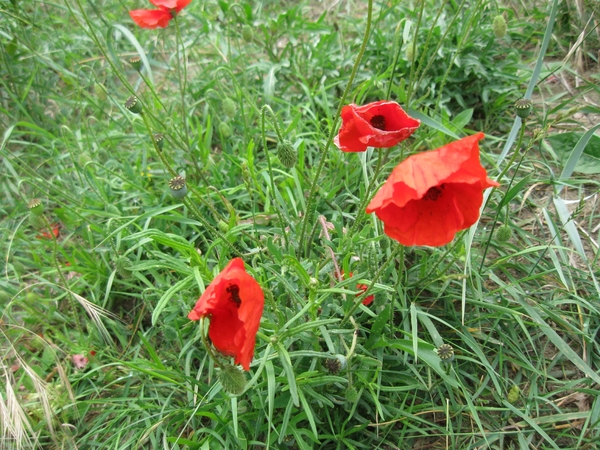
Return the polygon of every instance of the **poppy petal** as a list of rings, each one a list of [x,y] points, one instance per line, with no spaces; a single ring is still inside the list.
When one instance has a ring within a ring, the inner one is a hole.
[[[153,5],[162,8],[169,10],[175,9],[178,12],[190,4],[191,0],[149,0]]]
[[[152,29],[159,28],[165,28],[168,24],[172,17],[169,11],[160,9],[156,10],[133,10],[128,12],[136,24],[142,28]]]
[[[353,104],[344,106],[341,113],[342,123],[338,134],[334,140],[335,145],[343,151],[348,152],[355,152],[364,151],[370,146],[378,148],[388,148],[396,145],[410,136],[420,125],[420,121],[409,116],[396,102],[378,101],[360,107]]]
[[[384,223],[384,232],[404,245],[419,245],[440,246],[449,243],[458,231],[468,228],[477,221],[483,199],[483,189],[500,185],[488,178],[485,169],[480,165],[478,141],[484,137],[483,133],[478,133],[435,150],[411,156],[398,165],[367,207],[367,213],[375,212]]]
[[[188,315],[188,319],[195,320],[210,316],[209,336],[214,346],[224,354],[235,358],[235,363],[241,365],[245,370],[249,370],[249,366],[253,356],[255,344],[255,337],[259,327],[264,305],[264,294],[259,284],[245,271],[243,259],[235,258],[219,273],[209,285],[199,299],[192,311]]]

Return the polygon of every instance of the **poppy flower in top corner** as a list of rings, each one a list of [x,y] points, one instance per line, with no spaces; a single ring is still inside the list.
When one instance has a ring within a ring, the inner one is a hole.
[[[441,246],[451,242],[457,232],[471,226],[478,220],[483,199],[483,192],[486,188],[499,186],[498,183],[488,178],[486,171],[481,165],[479,155],[479,141],[485,136],[482,132],[451,143],[437,149],[410,156],[397,166],[366,208],[367,213],[375,213],[384,223],[384,232],[390,237],[407,246],[423,245],[428,246]]]
[[[190,4],[191,0],[149,0],[153,5],[158,7],[159,9],[148,10],[144,9],[129,11],[130,16],[140,27],[150,29],[161,28],[165,28],[172,18],[173,18],[184,8]]]
[[[341,112],[342,124],[338,133],[334,140],[335,145],[344,152],[364,152],[368,147],[385,148],[392,147],[406,139],[419,127],[420,121],[409,116],[398,103],[391,101],[378,101],[362,106],[352,104],[344,106]]]
[[[224,354],[235,358],[235,364],[240,364],[247,372],[254,353],[256,334],[258,330],[264,306],[264,293],[258,282],[247,273],[242,258],[235,258],[218,274],[205,290],[188,316],[192,320],[198,320],[203,317],[210,317],[209,336],[215,348]]]

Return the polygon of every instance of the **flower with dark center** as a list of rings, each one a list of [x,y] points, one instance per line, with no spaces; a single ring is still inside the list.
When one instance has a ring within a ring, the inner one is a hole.
[[[257,331],[259,327],[264,305],[264,293],[258,282],[247,273],[242,258],[235,258],[216,276],[203,293],[187,317],[192,320],[198,320],[203,317],[210,317],[209,336],[215,348],[224,354],[235,358],[235,364],[240,364],[247,372],[253,356]]]
[[[129,11],[129,14],[136,24],[143,28],[151,29],[160,28],[165,28],[176,15],[192,1],[190,0],[149,0],[153,5],[158,7],[159,9],[150,10],[142,9]]]
[[[478,134],[453,142],[436,150],[415,154],[402,161],[392,172],[385,184],[379,190],[366,208],[367,213],[375,212],[384,225],[384,232],[390,237],[407,246],[441,246],[450,243],[457,232],[471,226],[478,220],[483,199],[483,191],[487,188],[500,185],[487,177],[486,171],[481,165],[479,155],[479,142],[484,136],[482,132]]]
[[[393,147],[407,138],[419,127],[420,121],[409,116],[398,103],[389,101],[378,101],[362,106],[352,104],[344,106],[341,112],[342,124],[334,142],[339,149],[345,152],[361,152],[366,150],[369,146],[377,148],[386,148]]]

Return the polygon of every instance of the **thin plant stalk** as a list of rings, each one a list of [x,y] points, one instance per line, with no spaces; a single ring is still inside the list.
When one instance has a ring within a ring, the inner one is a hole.
[[[367,21],[362,44],[358,54],[347,84],[345,89],[341,97],[332,127],[329,136],[321,154],[321,158],[314,177],[309,194],[306,207],[306,214],[303,220],[299,240],[299,248],[304,249],[304,241],[308,225],[312,218],[312,204],[315,200],[315,195],[317,191],[318,187],[319,178],[324,166],[326,158],[325,157],[333,141],[342,108],[351,89],[367,45],[370,34],[372,21],[373,0],[368,0]]]

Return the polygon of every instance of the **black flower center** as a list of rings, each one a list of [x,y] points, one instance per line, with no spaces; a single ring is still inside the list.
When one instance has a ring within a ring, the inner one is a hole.
[[[446,185],[442,184],[439,186],[435,186],[430,188],[424,196],[423,198],[426,200],[434,201],[438,201],[439,196],[440,198]]]
[[[370,124],[375,128],[385,131],[386,127],[386,121],[384,116],[382,115],[374,115],[370,120]]]
[[[226,289],[226,290],[230,295],[229,300],[233,302],[238,309],[241,305],[241,299],[239,295],[239,286],[234,284],[230,284]]]

